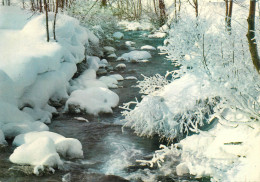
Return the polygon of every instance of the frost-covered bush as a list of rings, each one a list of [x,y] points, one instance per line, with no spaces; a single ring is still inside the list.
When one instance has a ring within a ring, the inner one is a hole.
[[[194,13],[184,8],[183,16],[178,22],[173,23],[169,32],[169,36],[165,41],[165,46],[162,51],[168,54],[168,58],[181,69],[172,72],[173,81],[164,87],[164,79],[147,78],[138,85],[142,89],[140,93],[149,94],[140,102],[131,102],[122,107],[126,109],[123,113],[126,122],[125,126],[133,128],[137,134],[149,136],[156,134],[166,137],[172,138],[182,133],[187,133],[191,131],[198,133],[201,126],[212,121],[214,117],[231,123],[241,121],[243,122],[260,121],[260,109],[259,98],[260,82],[259,75],[253,66],[249,50],[246,36],[247,30],[247,24],[246,20],[247,12],[242,8],[236,6],[231,32],[226,30],[224,17],[215,15],[224,13],[225,7],[216,4],[204,3],[199,18],[194,17]],[[136,104],[135,109],[131,109],[130,104]],[[259,43],[259,36],[257,35],[258,45]],[[159,95],[161,99],[157,99]]]
[[[74,1],[70,8],[67,9],[67,13],[71,16],[77,19],[81,22],[81,24],[85,26],[89,29],[93,31],[96,36],[102,41],[106,41],[107,39],[111,39],[113,33],[117,26],[117,23],[116,18],[113,14],[109,7],[103,8],[105,7],[100,7],[100,3],[97,3],[93,1],[77,0],[75,1]]]

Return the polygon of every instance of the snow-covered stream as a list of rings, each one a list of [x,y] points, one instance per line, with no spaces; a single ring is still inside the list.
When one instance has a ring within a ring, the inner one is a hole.
[[[137,137],[130,129],[126,129],[122,133],[122,123],[120,122],[121,114],[121,110],[117,107],[112,115],[106,114],[98,116],[72,115],[65,114],[55,118],[49,126],[51,131],[58,133],[64,136],[78,139],[82,143],[84,154],[84,159],[65,162],[64,169],[58,170],[53,174],[43,176],[39,177],[27,176],[15,169],[16,165],[6,161],[12,152],[11,148],[0,149],[0,181],[12,180],[17,181],[44,181],[48,180],[55,181],[61,181],[62,177],[67,174],[71,175],[71,181],[87,181],[93,179],[97,180],[103,178],[96,174],[109,174],[126,177],[134,170],[126,168],[134,164],[136,160],[152,154],[154,150],[157,150],[159,146],[158,138],[149,139]],[[137,63],[123,62],[126,66],[126,70],[114,72],[121,74],[124,78],[133,76],[139,79],[143,79],[142,74],[146,76],[151,76],[157,73],[164,75],[167,70],[173,70],[170,62],[165,60],[164,56],[158,54],[157,50],[150,50],[152,57],[149,62]],[[124,39],[114,45],[117,50],[115,54],[120,55],[130,51],[125,44],[126,41],[135,41],[135,47],[139,49],[145,45],[150,45],[156,47],[163,44],[163,39],[157,39],[144,37],[145,31],[130,31],[125,33]],[[131,87],[135,85],[137,80],[133,79],[126,79],[118,84],[119,89],[112,89],[120,96],[120,101],[119,105],[134,99],[136,97],[140,99],[137,88]],[[85,117],[90,122],[80,121],[74,117]],[[122,62],[111,62],[113,67]],[[110,179],[104,179],[107,181],[114,181]],[[13,167],[15,170],[7,170]],[[64,178],[70,178],[68,175]]]

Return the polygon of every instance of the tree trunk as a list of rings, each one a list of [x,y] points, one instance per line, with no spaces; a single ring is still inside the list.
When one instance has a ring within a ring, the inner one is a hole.
[[[107,5],[107,0],[102,0],[101,5],[101,6],[106,7]]]
[[[42,0],[39,0],[39,9],[42,14]]]
[[[230,31],[231,31],[231,20],[232,16],[233,4],[233,0],[230,0],[228,13],[227,18],[227,30]]]
[[[195,9],[196,17],[198,17],[198,0],[194,0],[194,5]]]
[[[249,45],[249,48],[252,60],[255,67],[259,74],[260,68],[260,59],[258,53],[257,44],[255,38],[255,18],[256,4],[256,0],[251,0],[250,2],[249,15],[247,20],[248,22],[248,30],[247,37]]]
[[[56,5],[55,9],[56,7],[55,12],[53,26],[53,32],[54,40],[58,41],[56,39],[56,24],[58,9],[58,1],[60,0],[56,0]]]
[[[164,25],[166,20],[166,14],[164,0],[159,0],[159,4],[160,14],[160,26]]]
[[[46,31],[47,37],[47,41],[48,43],[50,39],[49,36],[49,32],[48,19],[48,6],[46,0],[44,0],[44,6],[46,14]]]

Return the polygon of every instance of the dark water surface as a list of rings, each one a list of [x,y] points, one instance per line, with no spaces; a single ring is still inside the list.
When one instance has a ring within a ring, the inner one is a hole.
[[[122,181],[122,179],[104,176],[103,174],[111,174],[123,177],[128,176],[131,171],[125,168],[134,164],[136,159],[141,159],[146,156],[152,155],[154,151],[158,149],[160,143],[156,137],[151,139],[136,136],[130,129],[125,129],[123,133],[121,120],[122,116],[120,115],[121,109],[116,107],[113,114],[107,114],[99,116],[75,115],[62,114],[54,119],[49,126],[51,131],[56,132],[64,136],[78,139],[83,144],[84,159],[76,160],[65,160],[64,169],[58,170],[53,174],[38,176],[31,175],[27,176],[20,172],[7,170],[15,165],[9,162],[8,158],[14,149],[9,147],[0,150],[0,181],[29,181],[39,181],[43,182],[48,181],[62,181],[62,177],[66,174],[70,173],[72,182],[77,181]],[[164,75],[167,70],[174,70],[170,62],[166,60],[164,56],[158,54],[158,51],[149,51],[152,55],[150,62],[144,63],[112,62],[111,64],[115,66],[120,63],[126,64],[126,70],[115,72],[120,74],[124,77],[129,76],[135,76],[140,80],[144,79],[141,75],[151,76],[157,73]],[[117,49],[116,53],[119,57],[122,53],[130,52],[124,44],[128,40],[136,42],[135,46],[137,50],[144,45],[151,45],[155,47],[159,46],[163,44],[163,39],[152,39],[140,36],[147,32],[141,31],[131,31],[129,32],[124,32],[125,38],[113,46]],[[135,97],[140,98],[138,93],[139,89],[132,87],[136,84],[136,80],[125,80],[118,83],[123,88],[113,89],[120,97],[120,101],[119,105],[135,99]],[[88,118],[89,122],[79,121],[73,117],[80,117]]]

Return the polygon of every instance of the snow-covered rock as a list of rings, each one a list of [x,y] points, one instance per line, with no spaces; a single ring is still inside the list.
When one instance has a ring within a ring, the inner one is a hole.
[[[109,55],[108,54],[107,58],[117,58],[117,55],[114,53]]]
[[[127,47],[130,47],[136,44],[135,42],[131,41],[126,41],[125,44]]]
[[[66,111],[75,112],[84,112],[95,115],[102,112],[103,113],[113,113],[112,108],[116,107],[119,101],[119,98],[117,94],[105,88],[95,87],[91,88],[90,88],[83,90],[77,90],[73,92],[72,93],[70,97],[66,103],[65,109]],[[74,107],[72,106],[79,106],[73,108],[78,108],[78,110],[70,110]]]
[[[124,78],[127,80],[136,80],[138,79],[134,76],[128,76]]]
[[[128,61],[134,60],[136,61],[146,59],[150,59],[152,57],[150,53],[146,51],[132,51],[128,53],[124,53],[124,54],[120,56],[123,58],[127,60]]]
[[[106,65],[108,64],[108,61],[105,59],[103,59],[99,62]]]
[[[103,47],[105,53],[109,54],[113,54],[116,50],[114,47],[108,46],[104,46],[106,47]]]
[[[126,65],[122,63],[120,64],[118,64],[115,68],[118,70],[122,70],[126,68]]]
[[[124,34],[120,32],[116,32],[113,34],[113,38],[117,39],[120,40],[118,39],[123,39],[124,35]]]
[[[55,148],[58,154],[62,155],[63,157],[72,158],[82,158],[83,156],[82,146],[80,142],[76,139],[70,138],[66,138],[63,136],[56,133],[51,132],[47,131],[42,131],[44,132],[31,132],[24,134],[18,135],[14,140],[12,145],[19,146],[26,144],[29,144],[41,138],[48,138],[52,140],[54,142]]]
[[[118,88],[117,83],[118,85],[117,79],[113,77],[109,76],[101,76],[103,77],[99,78],[99,80],[106,84],[108,87],[109,88]]]
[[[182,164],[178,164],[176,167],[176,172],[178,176],[183,176],[189,174],[189,169],[185,163],[180,163]]]
[[[153,34],[148,35],[149,38],[162,38],[166,37],[167,34],[164,32],[156,32]]]
[[[123,81],[125,79],[119,74],[115,74],[108,76],[114,78],[118,81]]]
[[[60,157],[56,151],[55,145],[52,139],[51,139],[47,137],[41,137],[43,138],[39,138],[34,141],[33,142],[24,144],[16,148],[13,153],[9,158],[12,163],[23,164],[21,165],[29,164],[35,166],[35,174],[39,174],[38,170],[38,166],[43,166],[58,167],[62,165],[63,165],[63,163],[60,158]]]
[[[146,46],[142,46],[141,49],[144,50],[156,50],[156,48],[150,45],[144,45]]]

